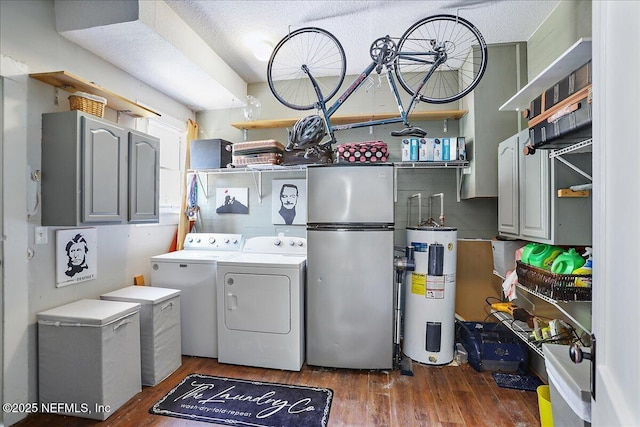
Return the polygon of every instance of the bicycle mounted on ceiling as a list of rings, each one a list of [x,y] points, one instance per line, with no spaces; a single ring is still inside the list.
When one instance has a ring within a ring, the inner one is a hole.
[[[301,28],[290,33],[277,44],[268,62],[267,77],[269,88],[278,101],[287,107],[297,110],[317,109],[318,113],[298,120],[289,134],[287,150],[306,150],[305,158],[314,152],[323,161],[331,161],[333,152],[332,144],[336,142],[335,131],[387,124],[402,123],[405,129],[390,132],[392,136],[406,136],[425,137],[426,131],[410,125],[408,117],[420,101],[437,104],[452,102],[464,97],[475,88],[484,74],[487,64],[487,45],[481,33],[468,21],[455,15],[435,15],[417,21],[399,38],[393,38],[388,35],[375,40],[370,47],[371,63],[354,80],[333,104],[327,106],[327,102],[336,95],[344,80],[346,73],[346,59],[343,47],[335,36],[323,29],[314,27]],[[398,107],[398,117],[364,121],[341,125],[333,125],[330,118],[354,92],[358,90],[374,70],[379,75],[384,71]],[[396,79],[411,98],[406,108],[403,104],[397,86]]]

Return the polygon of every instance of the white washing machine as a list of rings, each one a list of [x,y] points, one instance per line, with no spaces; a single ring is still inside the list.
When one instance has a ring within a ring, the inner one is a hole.
[[[218,262],[217,276],[218,284],[218,332],[219,346],[218,361],[222,363],[297,371],[301,369],[304,359],[304,296],[306,272],[306,258],[307,244],[305,238],[276,236],[263,236],[247,239],[241,255]]]
[[[183,355],[218,358],[216,270],[218,261],[240,255],[244,241],[242,234],[202,233],[190,233],[185,236],[184,249],[152,257],[151,286],[181,290],[181,347]]]

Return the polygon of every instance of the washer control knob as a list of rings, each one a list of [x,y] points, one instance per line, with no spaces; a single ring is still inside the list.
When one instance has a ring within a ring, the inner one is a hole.
[[[235,237],[232,241],[232,242],[234,245],[238,243],[238,241]]]
[[[208,240],[210,244],[214,244],[216,241],[215,237],[210,237],[209,240]]]
[[[191,237],[190,237],[187,239],[189,243],[193,242],[193,238]]]
[[[281,244],[281,240],[279,239],[275,239],[273,243],[276,246],[280,246]]]
[[[197,243],[201,243],[201,238],[197,238],[196,241]]]
[[[290,246],[294,246],[295,244],[296,243],[292,240],[290,240],[289,243]]]
[[[303,241],[301,240],[297,242],[298,247],[299,246],[303,246]]]
[[[228,244],[230,240],[227,238],[225,238],[224,241],[225,244]]]

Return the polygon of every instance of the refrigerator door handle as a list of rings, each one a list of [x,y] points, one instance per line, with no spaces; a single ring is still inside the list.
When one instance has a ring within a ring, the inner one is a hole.
[[[310,223],[306,225],[308,230],[327,231],[379,231],[394,230],[394,224],[379,223],[375,224],[352,224],[348,223],[334,224],[314,224]]]

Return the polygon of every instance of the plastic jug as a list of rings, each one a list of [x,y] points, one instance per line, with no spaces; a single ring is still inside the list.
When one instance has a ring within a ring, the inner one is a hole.
[[[542,245],[543,244],[531,242],[526,245],[525,246],[522,251],[521,258],[521,262],[525,263],[526,264],[530,264],[530,257],[531,255],[536,249]]]
[[[585,264],[585,260],[580,254],[576,252],[575,248],[570,248],[569,250],[557,256],[553,262],[551,266],[551,272],[558,274],[570,274],[581,267]]]
[[[540,245],[535,247],[529,256],[529,264],[533,266],[547,270],[550,270],[551,266],[553,262],[557,256],[564,252],[562,248],[545,244]]]

